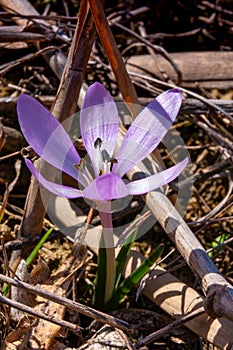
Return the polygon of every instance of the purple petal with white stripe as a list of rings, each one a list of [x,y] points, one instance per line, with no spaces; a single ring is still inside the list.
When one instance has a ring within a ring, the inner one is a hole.
[[[126,185],[130,195],[138,195],[147,193],[161,187],[170,182],[180,175],[180,174],[186,166],[188,163],[188,158],[185,158],[184,160],[168,169],[162,171],[158,173],[142,179],[131,182]]]
[[[75,179],[78,177],[77,171],[74,166],[74,164],[79,164],[80,160],[80,157],[73,145],[69,136],[63,127],[59,122],[46,108],[33,98],[27,95],[22,95],[18,97],[17,109],[20,126],[25,138],[36,153],[49,163],[59,169],[65,172]]]
[[[100,155],[100,151],[98,145],[95,149],[95,143],[98,138],[102,141],[102,149],[105,149],[111,157],[115,148],[118,130],[118,113],[116,105],[113,99],[104,86],[99,83],[95,83],[88,88],[84,101],[80,115],[80,120],[81,132],[84,145],[92,161],[96,176],[98,176],[101,166],[102,160]]]
[[[151,153],[158,145],[162,140],[168,130],[176,117],[181,105],[182,97],[178,89],[172,89],[162,94],[156,99],[151,102],[135,119],[127,132],[117,155],[118,163],[113,165],[112,171],[122,177],[125,173]]]
[[[41,174],[35,167],[31,161],[29,159],[25,159],[25,162],[28,168],[33,175],[43,186],[44,187],[48,190],[56,195],[66,198],[76,198],[81,197],[83,196],[82,191],[71,187],[67,186],[60,185],[53,182],[51,182],[44,178]]]

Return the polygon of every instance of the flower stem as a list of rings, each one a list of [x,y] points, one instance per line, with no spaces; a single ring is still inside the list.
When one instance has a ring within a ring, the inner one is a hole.
[[[106,276],[105,293],[104,302],[106,304],[111,297],[114,289],[116,275],[115,256],[114,240],[113,231],[112,220],[111,207],[111,202],[101,202],[101,204],[98,203],[99,213],[103,229],[104,244],[106,251]]]

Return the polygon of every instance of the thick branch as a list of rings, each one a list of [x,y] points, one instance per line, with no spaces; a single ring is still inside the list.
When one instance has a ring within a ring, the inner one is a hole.
[[[169,237],[173,242],[199,281],[205,294],[207,295],[206,308],[207,312],[212,316],[219,317],[223,316],[233,321],[233,288],[220,273],[198,240],[170,201],[160,190],[148,193],[145,197],[145,201],[153,214],[159,222]],[[131,178],[137,172],[144,171],[138,166],[137,166],[127,174]]]

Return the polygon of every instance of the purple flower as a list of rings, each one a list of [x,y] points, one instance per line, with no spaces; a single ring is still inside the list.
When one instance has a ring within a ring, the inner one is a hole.
[[[18,99],[17,109],[20,126],[24,136],[35,152],[47,162],[70,176],[81,184],[79,189],[48,181],[34,166],[30,159],[25,159],[26,164],[30,171],[41,184],[50,191],[59,196],[70,198],[84,197],[94,201],[108,201],[130,195],[138,195],[143,194],[165,185],[177,177],[188,163],[187,158],[174,166],[159,173],[126,184],[122,179],[125,174],[138,163],[150,154],[159,144],[175,119],[180,108],[182,99],[181,94],[176,88],[163,93],[154,100],[145,108],[140,113],[129,128],[116,155],[113,155],[116,145],[118,130],[118,112],[114,100],[100,83],[94,83],[87,91],[80,115],[80,124],[83,142],[93,166],[94,176],[85,166],[66,131],[53,115],[34,99],[27,95],[21,95]]]

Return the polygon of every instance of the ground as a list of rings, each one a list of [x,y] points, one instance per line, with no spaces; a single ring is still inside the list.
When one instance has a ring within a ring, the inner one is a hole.
[[[175,84],[182,89],[183,99],[182,108],[166,140],[159,145],[160,154],[166,166],[173,165],[172,158],[181,157],[185,145],[190,157],[189,171],[185,172],[186,190],[192,188],[187,203],[181,195],[185,222],[208,252],[209,256],[228,282],[232,284],[232,228],[233,224],[232,187],[232,124],[233,102],[232,49],[232,1],[182,1],[118,1],[114,2],[106,1],[105,12],[122,58],[131,73],[130,78],[135,87],[141,105],[145,105],[159,94]],[[46,47],[51,47],[49,53],[62,52],[65,56],[69,52],[76,25],[76,17],[79,13],[80,2],[75,0],[67,1],[31,1],[32,6],[42,15],[47,27],[27,22],[22,14],[24,1],[17,5],[12,2],[16,15],[12,15],[3,0],[0,0],[0,29],[0,115],[1,119],[0,140],[0,183],[1,276],[15,276],[33,286],[38,286],[56,296],[76,301],[87,307],[92,306],[93,286],[96,274],[97,259],[95,250],[81,246],[57,227],[40,249],[30,266],[25,267],[22,257],[26,260],[41,237],[55,223],[47,213],[41,227],[34,224],[40,212],[29,215],[27,232],[20,231],[27,212],[38,206],[26,202],[31,176],[24,163],[23,154],[34,159],[22,134],[17,120],[16,101],[21,92],[38,98],[47,108],[52,108],[62,77],[45,54]],[[36,297],[28,297],[28,293],[17,293],[12,286],[10,292],[3,292],[3,296],[22,305],[28,305],[40,316],[12,312],[6,303],[8,299],[1,300],[1,330],[2,347],[8,349],[30,348],[35,349],[76,349],[83,345],[91,344],[90,339],[102,326],[97,317],[88,317],[69,307],[46,300],[36,292]],[[136,347],[142,349],[209,349],[230,348],[231,334],[226,331],[226,336],[219,331],[219,335],[210,339],[181,325],[167,330],[162,328],[176,320],[176,310],[160,307],[156,301],[142,293],[137,297],[136,287],[125,297],[117,310],[105,312],[127,322],[135,328],[133,334],[113,333],[110,339],[119,336],[123,342],[120,348],[132,348],[132,344],[159,330],[162,334],[149,343]],[[159,244],[164,244],[161,267],[181,282],[184,288],[190,287],[202,297],[203,292],[197,278],[159,223],[154,222],[143,236],[139,237],[133,245],[133,249],[147,258]],[[121,101],[124,95],[106,56],[100,39],[97,34],[88,62],[82,69],[86,86],[98,81],[104,84],[116,101]],[[125,210],[114,214],[114,226],[128,225],[135,217],[143,219],[144,199],[135,197]],[[69,211],[65,212],[65,205],[55,213],[58,217],[72,215],[82,224],[87,218],[90,206],[82,200],[73,200],[69,202]],[[180,183],[175,181],[166,191],[172,201]],[[100,226],[98,212],[94,210],[90,223],[94,230]],[[59,320],[58,326],[42,320],[41,315],[51,316]],[[74,142],[80,154],[86,155],[80,138]],[[177,132],[183,143],[182,147],[172,143]],[[150,64],[150,71],[140,71],[146,64]],[[127,66],[132,58],[138,67]],[[84,51],[88,49],[88,39],[84,44]],[[73,329],[72,325],[79,325],[81,330]],[[201,53],[200,60],[197,65],[197,53]],[[21,260],[21,271],[16,267]],[[4,289],[4,280],[0,278]],[[7,25],[7,32],[2,32]]]

